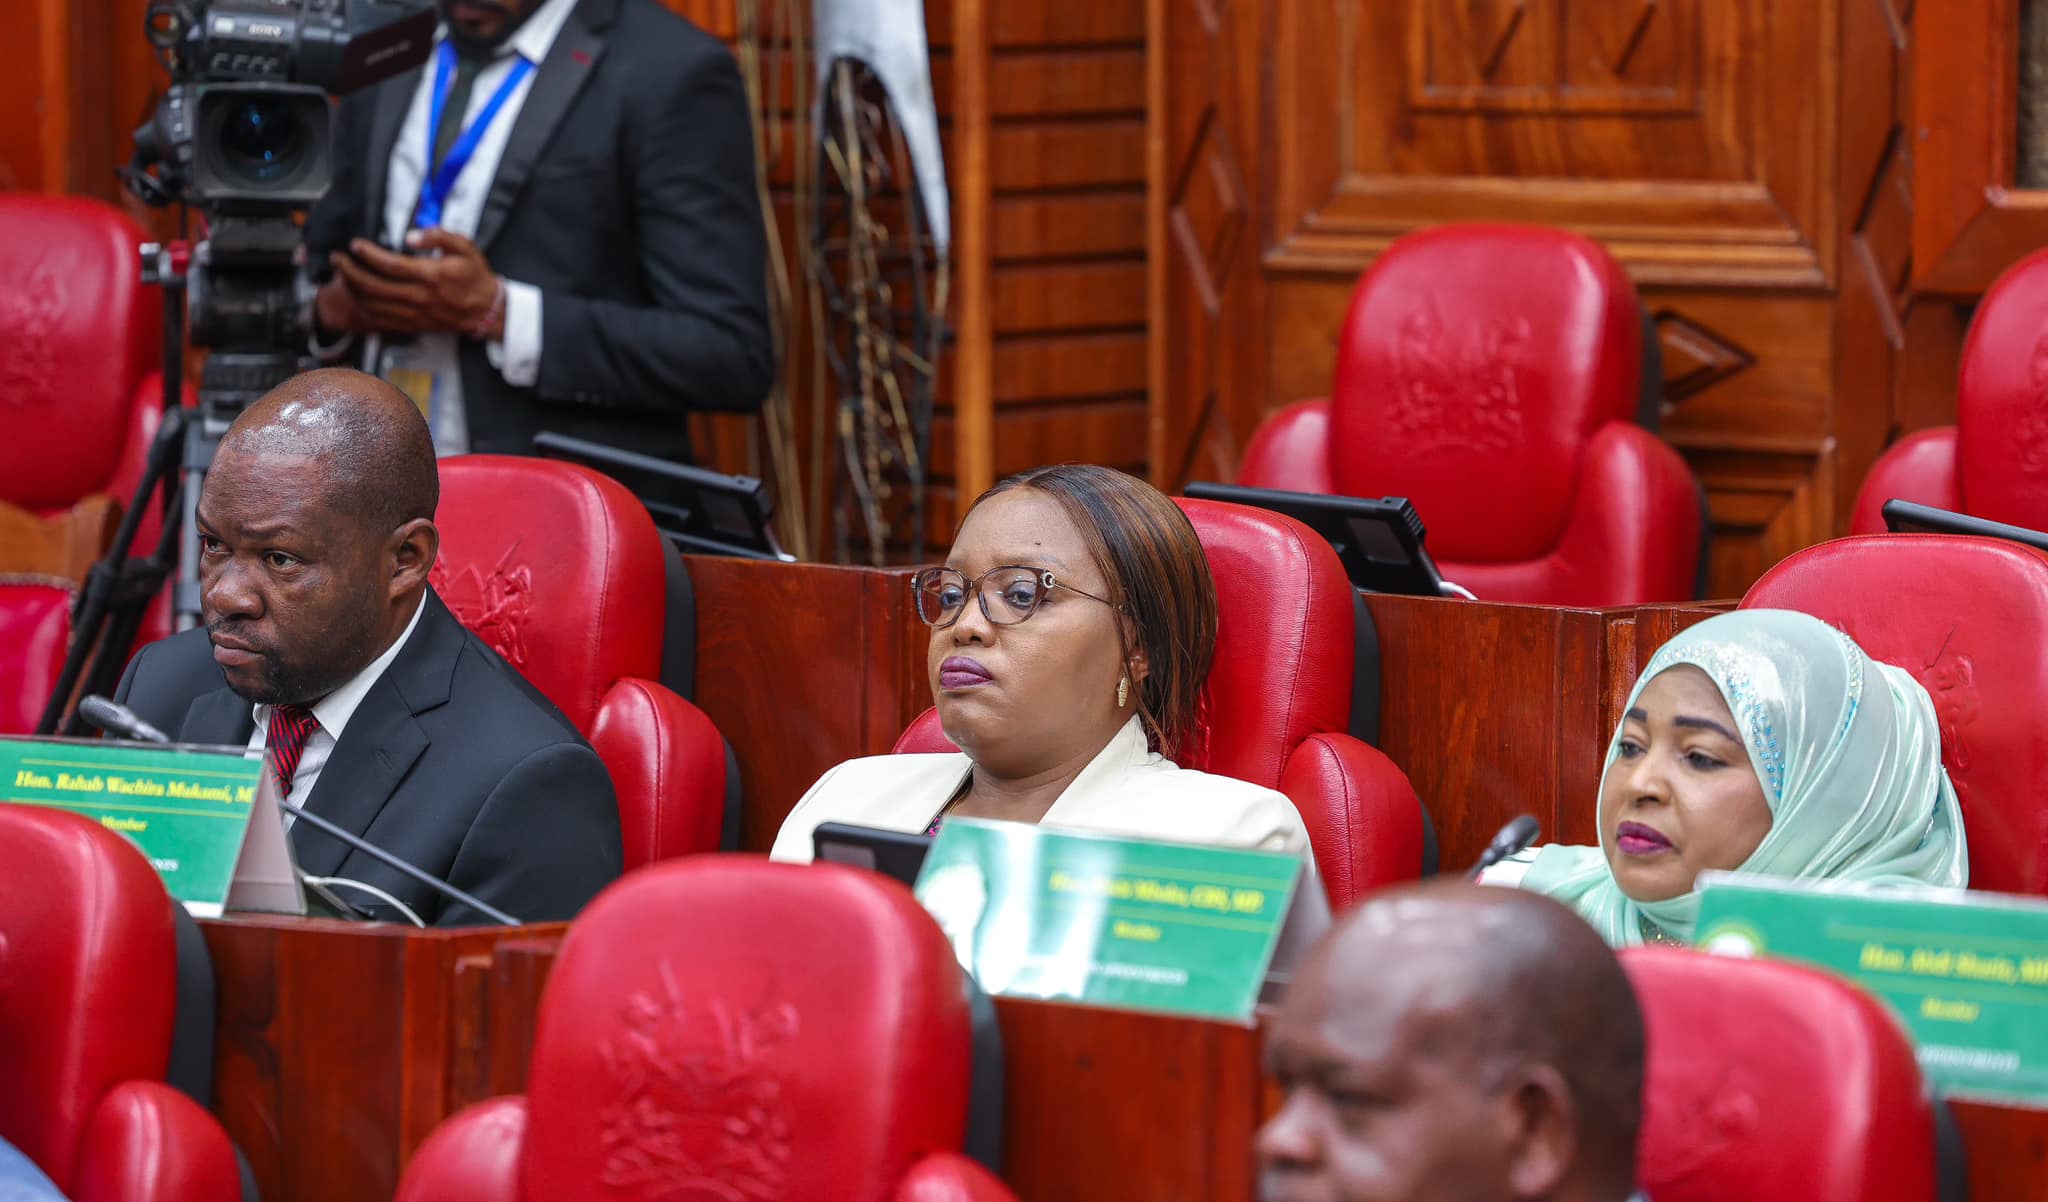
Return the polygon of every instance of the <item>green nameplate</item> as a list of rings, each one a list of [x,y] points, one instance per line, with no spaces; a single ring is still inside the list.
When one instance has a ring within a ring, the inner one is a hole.
[[[0,740],[0,800],[76,811],[131,839],[159,871],[171,896],[200,912],[218,914],[229,891],[261,776],[262,761],[211,749],[88,740]]]
[[[1696,942],[1710,951],[1736,955],[1766,955],[1816,964],[1845,976],[1890,1005],[1913,1036],[1923,1072],[1945,1094],[2034,1106],[2048,1106],[2048,902],[2002,894],[1925,890],[1867,893],[1727,874],[1704,876]]]
[[[1294,855],[1154,842],[1044,829],[1035,825],[955,819],[945,822],[920,871],[915,895],[945,931],[964,967],[993,995],[1065,1000],[1110,1007],[1249,1022],[1295,896],[1302,861]]]

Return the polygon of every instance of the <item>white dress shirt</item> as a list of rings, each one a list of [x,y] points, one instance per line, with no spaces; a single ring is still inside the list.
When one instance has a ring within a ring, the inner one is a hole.
[[[303,807],[317,782],[321,770],[345,728],[373,685],[378,681],[410,639],[425,608],[423,598],[399,638],[369,665],[310,707],[318,726],[308,734],[286,800]],[[253,708],[255,727],[247,746],[251,754],[261,754],[267,743],[267,728],[272,706],[258,702]],[[294,818],[287,812],[283,818],[288,829]]]
[[[1041,821],[1044,826],[1132,837],[1300,853],[1314,872],[1308,833],[1293,803],[1282,793],[1236,779],[1183,768],[1149,749],[1141,721],[1133,715],[1048,809]],[[813,859],[813,831],[821,822],[836,821],[909,833],[923,833],[963,786],[974,766],[964,753],[871,756],[845,761],[821,776],[784,822],[770,852],[773,859],[800,862]]]
[[[539,69],[578,0],[546,0],[479,73],[460,127],[466,129],[523,57],[535,66],[509,95],[444,200],[440,226],[451,232],[473,239],[509,137]],[[411,225],[424,179],[435,72],[431,60],[423,71],[390,154],[381,237],[387,245],[398,246]],[[457,333],[423,334],[404,350],[408,367],[431,372],[435,382],[430,422],[438,455],[466,454],[470,440],[460,382]],[[507,280],[503,342],[486,343],[486,354],[509,385],[531,388],[538,380],[542,348],[542,294],[534,285]],[[377,340],[371,343],[370,363],[381,366],[384,349]],[[446,37],[445,25],[436,35],[436,48]]]

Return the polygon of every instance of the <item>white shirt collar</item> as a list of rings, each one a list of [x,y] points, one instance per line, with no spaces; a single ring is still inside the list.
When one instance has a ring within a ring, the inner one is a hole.
[[[501,57],[514,52],[538,66],[545,60],[566,21],[577,5],[578,0],[544,0],[543,4],[523,23],[508,42],[493,51],[493,57]],[[443,23],[437,28],[436,39],[437,44],[447,37],[447,25]]]
[[[385,651],[355,675],[310,707],[321,730],[338,742],[345,727],[368,693],[409,641],[425,608],[424,592],[404,631]],[[259,729],[267,729],[271,706],[258,703],[253,708],[254,721]]]

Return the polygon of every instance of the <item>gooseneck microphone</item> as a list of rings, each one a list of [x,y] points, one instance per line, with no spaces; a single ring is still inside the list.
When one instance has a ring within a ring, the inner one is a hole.
[[[1467,880],[1476,880],[1482,872],[1501,861],[1522,851],[1535,842],[1540,834],[1540,823],[1532,816],[1524,814],[1513,819],[1498,832],[1489,846],[1467,874]]]
[[[101,695],[89,694],[81,699],[78,706],[79,715],[98,728],[131,740],[156,743],[168,743],[172,741],[167,735],[142,719],[131,710]]]
[[[520,926],[519,920],[324,819],[279,797],[280,808],[324,833],[453,900],[471,907],[497,923],[508,926]],[[81,699],[77,712],[94,726],[117,736],[150,743],[171,743],[170,738],[127,708],[101,695],[91,694]]]

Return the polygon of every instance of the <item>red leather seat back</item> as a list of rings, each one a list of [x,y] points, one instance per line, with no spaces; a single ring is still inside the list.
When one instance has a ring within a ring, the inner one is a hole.
[[[440,553],[432,581],[449,608],[587,733],[593,727],[602,696],[620,677],[660,678],[665,588],[660,537],[644,507],[618,482],[581,466],[532,458],[470,454],[441,461]]]
[[[1219,622],[1215,657],[1201,698],[1202,731],[1179,760],[1185,765],[1277,789],[1288,757],[1309,734],[1348,731],[1352,696],[1356,623],[1350,582],[1330,543],[1293,519],[1262,510],[1220,502],[1176,498],[1199,536],[1216,584]]]
[[[1971,515],[2032,528],[2048,528],[2048,328],[2042,317],[2048,310],[2048,251],[2036,251],[2002,274],[1981,301],[1966,339],[1958,382],[1957,475],[1963,508]]]
[[[1409,497],[1428,525],[1430,546],[1438,559],[1492,564],[1537,559],[1555,548],[1565,532],[1586,445],[1601,425],[1634,419],[1641,365],[1641,331],[1635,290],[1614,258],[1592,240],[1560,229],[1455,223],[1406,235],[1391,246],[1359,282],[1343,329],[1331,397],[1330,478],[1338,494]]]
[[[43,706],[54,690],[67,649],[72,591],[64,583],[0,578],[0,733],[25,734],[35,730]]]
[[[881,1202],[924,1153],[961,1147],[970,1079],[969,1016],[961,975],[945,936],[904,888],[874,873],[832,865],[794,866],[734,855],[692,858],[639,871],[599,896],[572,927],[541,1003],[528,1094],[520,1193],[529,1202],[608,1196],[703,1196]]]
[[[1957,429],[1952,426],[1921,430],[1906,436],[1886,450],[1863,480],[1853,508],[1849,531],[1853,534],[1880,534],[1888,532],[1881,508],[1888,500],[1901,499],[1954,512],[1965,512],[1957,471]]]
[[[33,511],[63,510],[87,494],[111,490],[132,427],[138,386],[159,369],[162,344],[160,294],[140,281],[138,253],[142,233],[116,208],[92,199],[5,193],[0,200],[0,349],[0,411],[6,412],[5,438],[0,438],[0,500]]]
[[[1905,668],[1929,691],[1939,718],[1943,757],[1965,815],[1972,888],[2048,894],[2048,802],[2041,785],[2048,777],[2048,726],[2039,717],[2048,704],[2048,622],[2048,555],[2005,541],[1935,535],[1876,535],[1836,540],[1805,549],[1774,566],[1750,589],[1741,606],[1793,609],[1818,616],[1848,633],[1873,659]]]
[[[153,867],[126,839],[80,816],[55,810],[0,804],[0,1083],[0,1134],[45,1170],[59,1188],[68,1192],[81,1170],[78,1152],[96,1108],[114,1087],[136,1078],[162,1079],[169,1058],[175,984],[175,939],[170,902]]]
[[[1682,949],[1648,946],[1627,949],[1620,954],[1645,1016],[1648,1056],[1638,1178],[1647,1194],[1661,1202],[1934,1202],[1936,1176],[1933,1113],[1909,1039],[1880,1003],[1854,986],[1821,972],[1788,963],[1735,960]]]

